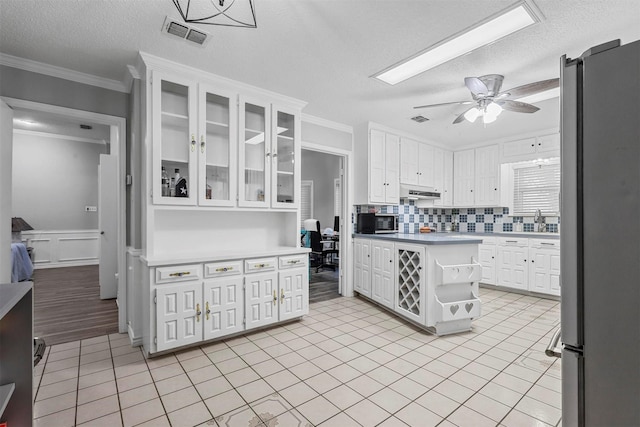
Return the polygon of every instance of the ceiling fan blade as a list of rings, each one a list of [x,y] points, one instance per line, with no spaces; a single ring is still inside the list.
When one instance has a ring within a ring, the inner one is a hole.
[[[486,95],[490,92],[488,88],[483,81],[476,77],[465,77],[464,81],[467,88],[475,95],[483,94]]]
[[[559,87],[559,81],[558,77],[553,79],[550,79],[527,84],[502,92],[498,96],[505,94],[510,98],[518,98],[530,95],[535,93],[542,92],[553,89]]]
[[[465,119],[465,114],[470,110],[477,107],[474,106],[466,110],[462,113],[454,120],[452,124],[457,124],[463,122]]]
[[[533,105],[517,101],[511,100],[500,100],[502,101],[496,101],[497,105],[498,104],[505,110],[522,113],[533,113],[539,110],[539,108]]]
[[[450,105],[467,105],[473,103],[473,101],[462,101],[458,102],[453,102],[434,104],[418,106],[412,107],[415,109],[426,108],[443,106]]]

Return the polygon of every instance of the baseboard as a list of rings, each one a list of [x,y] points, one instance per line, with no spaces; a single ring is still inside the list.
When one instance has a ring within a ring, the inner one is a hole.
[[[35,270],[42,269],[56,268],[69,267],[73,267],[93,265],[99,265],[99,261],[94,259],[79,261],[62,262],[54,263],[50,262],[44,263],[34,263],[33,265]]]
[[[129,324],[128,326],[128,333],[130,341],[132,347],[138,347],[143,345],[142,337],[137,337],[133,336],[135,335],[133,330]]]

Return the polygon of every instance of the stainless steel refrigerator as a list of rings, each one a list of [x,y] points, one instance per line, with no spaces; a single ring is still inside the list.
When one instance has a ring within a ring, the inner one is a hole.
[[[563,56],[561,60],[561,130],[562,152],[561,213],[561,319],[562,359],[562,426],[640,426],[640,41],[622,45],[617,40],[590,49],[578,58],[572,59]]]

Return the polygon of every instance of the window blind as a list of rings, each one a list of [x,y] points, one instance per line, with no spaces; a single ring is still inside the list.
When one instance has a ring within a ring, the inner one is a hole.
[[[313,218],[313,181],[303,181],[301,184],[301,216],[300,229],[303,230],[304,228],[304,220]]]
[[[558,215],[560,211],[560,163],[551,163],[549,164],[541,164],[514,168],[514,214],[519,215],[531,215],[535,214],[536,210],[540,209],[544,215]]]
[[[334,179],[334,215],[337,216],[341,216],[341,207],[342,195],[340,183],[340,179]]]

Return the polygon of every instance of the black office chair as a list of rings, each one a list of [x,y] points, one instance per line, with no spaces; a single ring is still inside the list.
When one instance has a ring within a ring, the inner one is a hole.
[[[338,252],[332,248],[327,249],[322,241],[322,236],[320,232],[320,225],[318,220],[305,220],[305,228],[309,237],[311,250],[310,257],[310,267],[316,269],[316,273],[325,268],[335,271],[335,265],[327,262],[327,258],[333,254]]]

